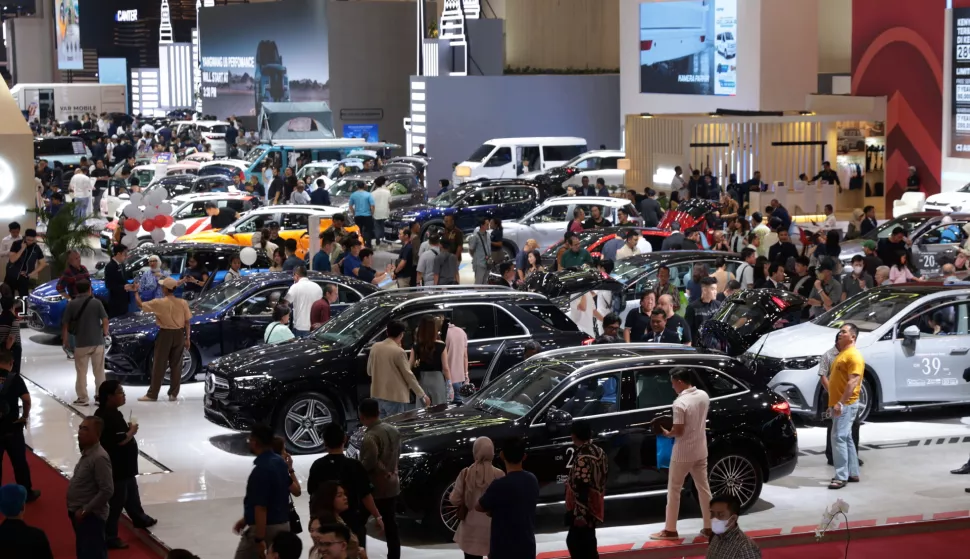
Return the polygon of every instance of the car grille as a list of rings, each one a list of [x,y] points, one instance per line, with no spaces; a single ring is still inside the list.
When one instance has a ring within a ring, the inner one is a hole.
[[[208,394],[214,399],[224,400],[228,399],[230,387],[228,380],[220,376],[208,372],[205,379],[205,385],[206,393]]]

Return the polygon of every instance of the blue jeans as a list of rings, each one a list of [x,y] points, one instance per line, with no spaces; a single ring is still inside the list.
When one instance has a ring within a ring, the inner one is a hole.
[[[88,214],[88,206],[91,200],[90,197],[77,197],[74,199],[75,207],[75,214],[80,217],[86,217]]]
[[[852,436],[852,426],[860,410],[859,402],[842,406],[842,413],[837,417],[833,417],[832,436],[832,443],[833,459],[835,470],[835,480],[847,481],[849,477],[859,477],[859,467],[858,456]]]
[[[452,384],[454,392],[454,402],[458,403],[462,403],[462,398],[459,392],[464,383],[462,382],[453,382]]]
[[[382,399],[378,399],[380,414],[381,419],[406,412],[411,410],[411,404],[406,402],[394,402]]]
[[[94,514],[89,514],[79,521],[75,519],[72,511],[67,511],[75,533],[76,545],[76,559],[107,559],[107,550],[105,538],[105,520]]]
[[[309,330],[303,331],[305,330],[299,330],[294,328],[290,328],[295,337],[300,338],[306,338],[309,336],[310,332]]]
[[[384,242],[385,238],[385,233],[384,229],[386,220],[382,219],[374,219],[374,239],[379,243]]]

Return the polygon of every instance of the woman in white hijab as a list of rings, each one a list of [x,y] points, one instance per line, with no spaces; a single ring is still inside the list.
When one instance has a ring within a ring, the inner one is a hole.
[[[455,486],[449,497],[451,504],[459,508],[459,519],[465,513],[453,538],[467,558],[472,557],[480,558],[489,554],[490,530],[491,519],[487,514],[475,511],[475,506],[490,484],[506,474],[492,465],[495,454],[494,443],[487,437],[481,437],[475,440],[473,447],[474,464],[463,469],[457,478]]]

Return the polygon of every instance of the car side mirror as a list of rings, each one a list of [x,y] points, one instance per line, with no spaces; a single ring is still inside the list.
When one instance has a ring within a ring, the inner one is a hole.
[[[96,268],[97,270],[101,270],[105,268],[106,264],[106,262],[102,262],[97,262],[96,264]]]
[[[550,432],[557,433],[563,432],[571,426],[572,420],[572,416],[567,412],[554,407],[550,407],[545,416],[545,423],[546,427]]]
[[[906,327],[903,331],[903,345],[910,348],[915,347],[916,341],[921,337],[921,333],[918,327],[914,325],[911,325]]]

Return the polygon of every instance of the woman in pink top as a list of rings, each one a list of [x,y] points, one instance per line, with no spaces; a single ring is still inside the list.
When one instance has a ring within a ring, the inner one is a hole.
[[[889,277],[891,284],[904,284],[910,281],[923,281],[923,278],[914,276],[908,265],[908,258],[906,252],[899,252],[897,256],[897,262],[891,267]]]
[[[449,369],[451,373],[451,380],[454,392],[453,401],[457,402],[461,402],[460,390],[463,384],[469,381],[468,374],[468,353],[467,349],[468,339],[465,331],[461,328],[449,322],[445,334],[445,344],[449,362]]]
[[[574,233],[580,233],[584,231],[583,225],[585,218],[585,214],[582,208],[575,208],[573,214],[574,218],[569,224],[567,230]]]

